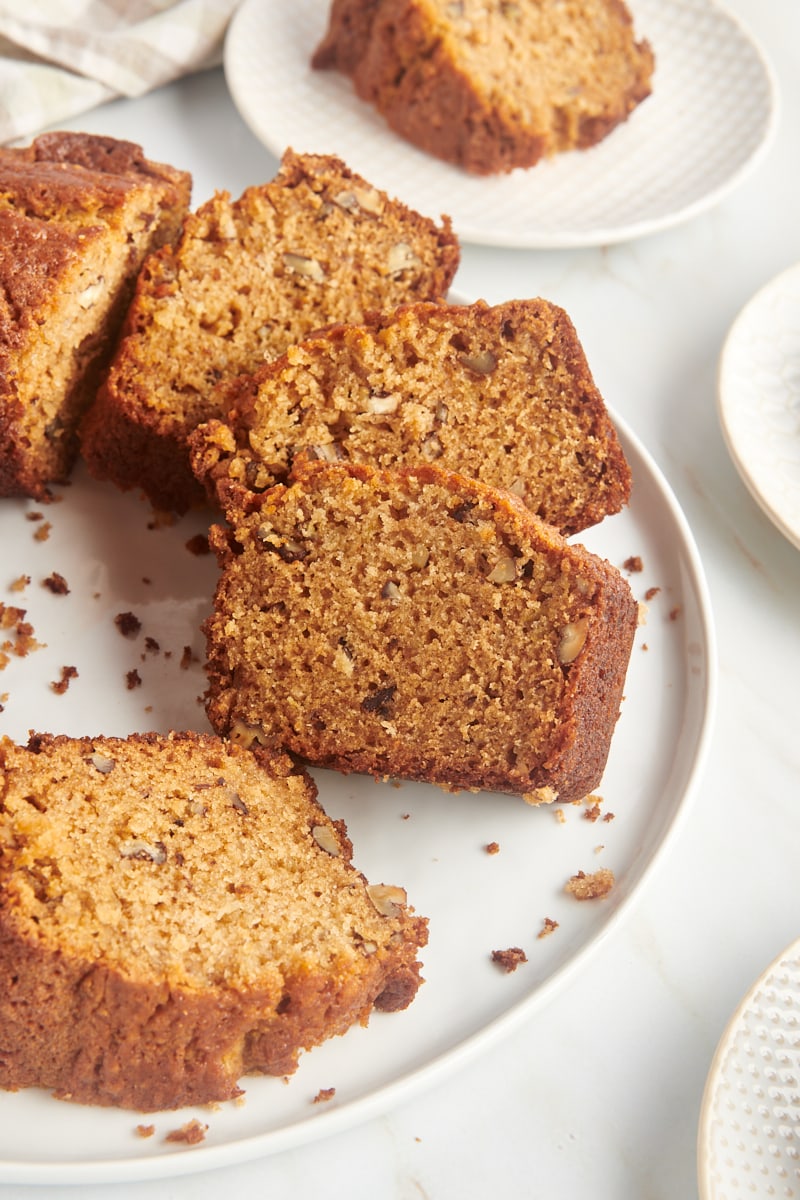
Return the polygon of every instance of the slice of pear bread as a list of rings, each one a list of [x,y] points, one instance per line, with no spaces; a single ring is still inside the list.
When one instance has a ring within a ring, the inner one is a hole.
[[[402,888],[369,884],[350,862],[352,849],[343,822],[330,820],[316,801],[311,777],[283,756],[227,743],[211,735],[176,733],[89,738],[35,735],[26,747],[0,741],[0,1085],[10,1090],[39,1085],[75,1101],[145,1110],[166,1109],[236,1097],[243,1073],[287,1074],[295,1069],[299,1052],[368,1019],[373,1007],[390,1011],[407,1006],[420,984],[417,950],[426,943],[427,923],[408,907]]]
[[[374,106],[394,131],[426,152],[480,175],[534,166],[543,156],[596,144],[628,116],[651,92],[655,58],[648,42],[636,39],[631,13],[620,0],[332,0],[327,31],[311,60],[314,67],[337,69],[351,79],[357,96]]]
[[[141,263],[148,254],[176,237],[190,202],[191,176],[186,172],[146,159],[140,145],[83,133],[57,132],[41,135],[29,147],[0,147],[0,458],[0,496],[21,495],[43,500],[50,484],[66,482],[78,453],[78,424],[96,392],[115,345]]]
[[[333,156],[286,152],[274,181],[247,189],[237,201],[219,192],[186,219],[181,242],[146,261],[107,382],[82,429],[82,451],[91,472],[124,488],[142,488],[157,508],[182,511],[205,498],[189,463],[188,437],[199,422],[224,415],[215,389],[220,380],[254,369],[320,327],[333,322],[358,322],[372,309],[392,308],[410,300],[435,300],[446,296],[461,254],[447,217],[439,225],[379,191]]]
[[[290,482],[249,498],[246,506],[211,533],[222,571],[208,622],[208,716],[216,731],[286,748],[310,763],[340,770],[426,781],[451,789],[482,789],[522,795],[531,802],[580,799],[597,785],[604,769],[616,721],[637,620],[637,606],[620,572],[537,519],[516,496],[432,465],[381,470],[367,464],[306,465]]]
[[[203,425],[192,438],[194,470],[216,490],[224,508],[231,485],[259,491],[285,479],[297,456],[372,462],[379,466],[432,463],[513,491],[538,515],[568,536],[620,510],[630,497],[630,470],[571,320],[562,308],[539,298],[489,305],[411,305],[356,326],[337,326],[289,349],[285,355],[228,385],[226,422]]]

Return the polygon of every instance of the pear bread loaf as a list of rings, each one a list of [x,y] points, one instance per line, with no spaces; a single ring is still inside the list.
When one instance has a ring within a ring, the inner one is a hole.
[[[482,176],[532,166],[544,156],[573,149],[586,149],[603,139],[651,93],[654,56],[646,40],[637,41],[630,12],[621,0],[332,0],[327,31],[312,57],[313,67],[338,70],[349,77],[359,98],[373,105],[394,131],[421,150]]]
[[[361,326],[336,326],[289,349],[284,356],[229,384],[226,421],[204,424],[192,437],[194,471],[217,491],[224,508],[230,488],[259,491],[285,479],[298,456],[372,462],[377,466],[435,464],[517,493],[536,514],[569,536],[620,510],[630,495],[630,471],[572,322],[562,309],[542,299],[513,301],[491,307],[482,302],[467,306],[419,304],[402,308],[391,315],[375,315]]]
[[[140,145],[84,133],[57,132],[42,135],[25,148],[0,147],[0,471],[0,496],[21,495],[43,500],[51,483],[65,483],[78,454],[78,422],[92,400],[113,349],[141,263],[148,254],[176,237],[190,202],[191,176],[186,172],[146,159]]]
[[[417,954],[427,939],[427,921],[413,914],[401,887],[368,884],[351,862],[351,847],[344,825],[323,813],[311,778],[285,756],[224,742],[209,734],[132,735],[128,738],[34,735],[26,747],[0,740],[0,1086],[13,1090],[33,1086],[51,1088],[60,1099],[150,1111],[225,1100],[240,1095],[239,1078],[246,1073],[288,1074],[296,1068],[299,1052],[368,1019],[373,1009],[399,1010],[412,1001],[420,982]]]
[[[219,734],[286,748],[309,763],[344,771],[430,782],[448,790],[473,789],[521,794],[530,802],[581,799],[597,785],[605,767],[637,622],[637,606],[621,573],[539,520],[516,496],[433,465],[380,469],[364,463],[304,464],[288,483],[248,497],[239,512],[228,512],[229,527],[215,526],[211,538],[221,566],[212,615],[206,620],[209,721]]]
[[[247,189],[235,202],[220,192],[187,218],[180,242],[146,261],[107,382],[82,429],[82,451],[91,473],[125,488],[142,488],[157,508],[182,511],[205,498],[191,471],[187,439],[197,424],[222,415],[215,389],[220,380],[251,370],[329,322],[360,321],[369,310],[391,308],[410,300],[433,300],[445,297],[459,262],[459,248],[447,217],[437,224],[376,189],[334,157],[286,152],[274,181]]]

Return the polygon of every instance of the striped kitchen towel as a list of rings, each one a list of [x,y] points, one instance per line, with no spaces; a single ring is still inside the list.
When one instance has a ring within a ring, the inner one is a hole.
[[[237,5],[235,0],[11,0],[0,0],[0,145],[21,140],[119,96],[137,97],[178,77],[219,63],[227,25]]]

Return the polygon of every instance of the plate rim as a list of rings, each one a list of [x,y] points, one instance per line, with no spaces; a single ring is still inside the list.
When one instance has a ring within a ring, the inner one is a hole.
[[[620,225],[606,225],[584,230],[570,229],[551,230],[531,229],[524,234],[462,223],[452,216],[453,228],[460,240],[468,244],[511,249],[575,249],[620,244],[674,228],[715,207],[746,180],[764,159],[775,141],[782,108],[780,91],[776,71],[766,50],[741,17],[731,12],[721,0],[689,0],[694,5],[707,10],[728,23],[748,46],[763,72],[767,95],[764,131],[760,140],[748,156],[719,184],[670,212],[643,218]],[[223,68],[226,85],[237,112],[259,142],[279,159],[285,147],[269,141],[247,106],[233,61],[239,37],[245,40],[252,15],[265,11],[260,0],[243,0],[228,26],[223,49]],[[679,0],[661,0],[664,4],[678,10],[686,5]],[[398,137],[387,127],[387,136]]]
[[[778,531],[796,548],[800,550],[800,520],[795,524],[789,521],[781,509],[773,504],[754,475],[730,424],[731,401],[730,364],[738,348],[738,341],[744,328],[765,302],[781,290],[788,281],[800,280],[800,260],[783,269],[761,285],[741,307],[730,326],[719,355],[717,370],[716,405],[719,425],[727,451],[741,479],[751,496]]]
[[[683,509],[659,465],[624,420],[607,406],[621,440],[639,457],[669,514],[678,536],[678,556],[683,567],[684,590],[693,596],[704,647],[704,672],[699,695],[703,703],[685,771],[685,780],[669,819],[635,882],[603,924],[564,962],[542,982],[480,1028],[419,1066],[408,1070],[370,1092],[333,1108],[277,1129],[217,1145],[197,1145],[191,1149],[141,1158],[132,1156],[109,1159],[36,1163],[8,1160],[0,1163],[0,1184],[85,1184],[141,1181],[172,1178],[265,1158],[352,1128],[385,1113],[449,1077],[532,1018],[594,956],[632,912],[683,827],[702,780],[715,724],[718,686],[718,659],[716,633],[709,590],[699,550]]]
[[[781,964],[791,957],[800,960],[800,935],[783,948],[761,971],[748,987],[731,1013],[717,1042],[707,1074],[701,1099],[696,1141],[697,1179],[700,1200],[721,1200],[711,1182],[709,1158],[711,1127],[714,1117],[714,1104],[724,1058],[729,1051],[745,1011],[770,977],[780,968]]]

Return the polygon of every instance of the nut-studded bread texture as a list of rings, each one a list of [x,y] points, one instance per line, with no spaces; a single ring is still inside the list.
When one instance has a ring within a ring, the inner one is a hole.
[[[606,764],[637,621],[637,607],[620,572],[537,519],[516,496],[432,465],[381,470],[367,464],[307,464],[292,482],[251,497],[248,506],[211,534],[222,567],[212,615],[207,621],[209,719],[218,732],[287,748],[308,762],[344,771],[430,782],[449,790],[472,789],[522,794],[529,802],[580,799],[598,784]]]
[[[375,106],[395,132],[426,152],[480,175],[531,167],[544,156],[597,144],[651,93],[654,58],[648,42],[636,40],[631,15],[622,0],[360,0],[333,0],[326,35],[311,59],[316,68],[336,68],[351,79],[358,97]]]
[[[630,495],[630,472],[615,430],[591,374],[573,324],[561,308],[539,299],[466,306],[415,305],[372,319],[362,326],[337,326],[287,351],[285,356],[230,384],[227,423],[208,423],[193,434],[194,470],[216,488],[224,508],[227,492],[243,487],[257,492],[285,479],[298,456],[371,462],[379,466],[431,463],[515,492],[538,515],[568,536],[621,509]]]
[[[350,862],[352,849],[344,825],[323,813],[311,778],[283,755],[232,745],[210,735],[178,733],[86,738],[34,735],[26,747],[0,740],[0,1086],[11,1090],[40,1085],[69,1100],[148,1111],[223,1100],[240,1095],[239,1078],[246,1073],[290,1074],[301,1051],[368,1019],[372,1009],[398,1010],[412,1001],[420,982],[417,952],[427,939],[427,922],[408,907],[403,888],[368,883]]]
[[[113,349],[143,258],[176,237],[190,201],[190,174],[146,159],[139,145],[89,134],[62,132],[43,135],[26,148],[0,148],[0,486],[0,494],[45,498],[49,484],[66,481],[78,452],[77,426],[94,396]]]
[[[119,350],[102,393],[83,427],[82,450],[91,472],[124,488],[141,487],[157,508],[181,511],[204,499],[203,491],[191,472],[187,439],[197,424],[224,415],[215,389],[220,380],[255,369],[316,329],[334,322],[358,322],[372,309],[394,308],[404,302],[444,298],[459,262],[459,248],[447,217],[438,225],[377,190],[333,156],[299,155],[287,150],[275,180],[247,190],[233,203],[225,192],[217,194],[187,219],[180,244],[151,258],[144,266]]]

